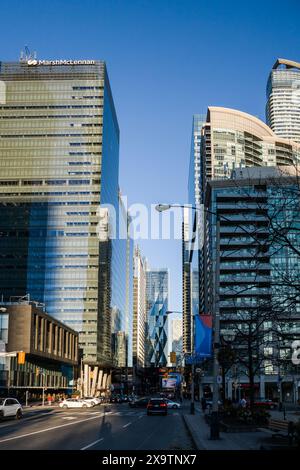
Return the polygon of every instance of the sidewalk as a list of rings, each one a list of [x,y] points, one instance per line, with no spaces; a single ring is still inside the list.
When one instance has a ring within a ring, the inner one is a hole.
[[[194,415],[184,413],[183,416],[186,426],[194,442],[195,447],[199,450],[259,450],[263,440],[266,438],[266,433],[262,431],[253,432],[231,433],[220,433],[220,440],[209,440],[210,429],[206,422],[205,422],[203,413],[197,409]]]

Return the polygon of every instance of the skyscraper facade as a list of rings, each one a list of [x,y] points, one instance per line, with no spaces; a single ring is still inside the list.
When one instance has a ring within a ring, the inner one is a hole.
[[[114,217],[117,226],[122,218],[127,224],[127,217],[119,208],[119,128],[105,63],[101,61],[45,61],[24,59],[18,63],[0,62],[0,200],[1,228],[0,250],[1,256],[0,292],[7,301],[14,296],[30,294],[31,298],[45,304],[47,311],[57,319],[69,325],[80,333],[79,338],[85,361],[110,366],[115,363],[118,353],[114,353],[113,341],[115,332],[126,332],[128,310],[126,303],[127,238],[120,239],[109,231],[110,219]],[[110,208],[106,214],[104,207]]]
[[[266,119],[267,123],[277,136],[300,142],[300,63],[285,59],[277,59],[270,73],[268,80],[266,93],[267,97],[266,112]]]
[[[146,276],[147,315],[147,366],[166,366],[168,361],[168,317],[169,281],[169,271],[167,268],[147,269]]]
[[[181,365],[182,363],[183,351],[182,352],[183,340],[183,322],[181,318],[175,318],[170,321],[171,326],[170,330],[170,349],[171,351],[176,353],[176,365]]]
[[[134,270],[133,287],[134,291],[133,302],[133,334],[132,332],[133,340],[133,365],[137,368],[144,368],[146,361],[146,333],[147,315],[146,292],[146,263],[144,258],[142,257],[141,252],[138,246],[136,246],[134,252]]]

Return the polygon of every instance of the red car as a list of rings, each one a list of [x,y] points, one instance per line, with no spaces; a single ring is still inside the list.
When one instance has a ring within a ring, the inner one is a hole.
[[[272,409],[277,409],[278,407],[278,403],[271,400],[262,398],[263,399],[255,399],[254,402],[254,406],[256,407]],[[249,400],[247,403],[248,407],[250,404]]]

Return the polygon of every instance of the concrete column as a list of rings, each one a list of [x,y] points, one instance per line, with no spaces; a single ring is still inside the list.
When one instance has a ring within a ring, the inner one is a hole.
[[[83,376],[84,386],[83,388],[84,392],[84,396],[88,396],[88,388],[89,372],[89,366],[86,364],[84,364],[84,378]]]
[[[58,327],[59,326],[55,325],[55,331],[54,346],[54,350],[57,356],[58,352]]]
[[[103,372],[104,371],[100,370],[98,376],[98,381],[97,388],[99,391],[102,387],[102,384]]]
[[[38,315],[36,315],[35,333],[34,343],[34,347],[37,351],[39,348],[38,340],[39,324],[39,320],[40,320]]]
[[[265,378],[262,374],[260,377],[260,398],[265,398]]]
[[[107,387],[107,373],[103,373],[102,384],[102,388],[106,389]]]
[[[65,357],[68,358],[69,354],[69,332],[67,331],[65,331]]]
[[[228,399],[232,400],[233,396],[233,381],[234,380],[230,379],[227,384],[227,393]]]
[[[50,322],[49,335],[50,335],[49,340],[49,349],[52,354],[53,352],[53,347],[54,347],[52,339],[53,337],[53,326],[54,326],[52,322]]]
[[[299,395],[298,380],[297,378],[294,378],[294,404],[297,404],[299,399]]]
[[[110,372],[107,376],[107,381],[106,386],[107,388],[110,387],[111,383],[111,376]]]
[[[92,375],[91,370],[91,366],[89,366],[88,371],[88,396],[91,396],[91,382],[92,378],[91,377]]]
[[[40,318],[40,339],[39,350],[42,351],[43,351],[44,335],[44,318]]]
[[[96,385],[98,376],[98,366],[95,366],[93,370],[93,376],[91,390],[91,396],[95,396],[96,389]]]

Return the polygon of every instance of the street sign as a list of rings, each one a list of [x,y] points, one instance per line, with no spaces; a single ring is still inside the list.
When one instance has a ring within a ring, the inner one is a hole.
[[[25,364],[25,352],[21,351],[19,352],[18,353],[18,364]]]

